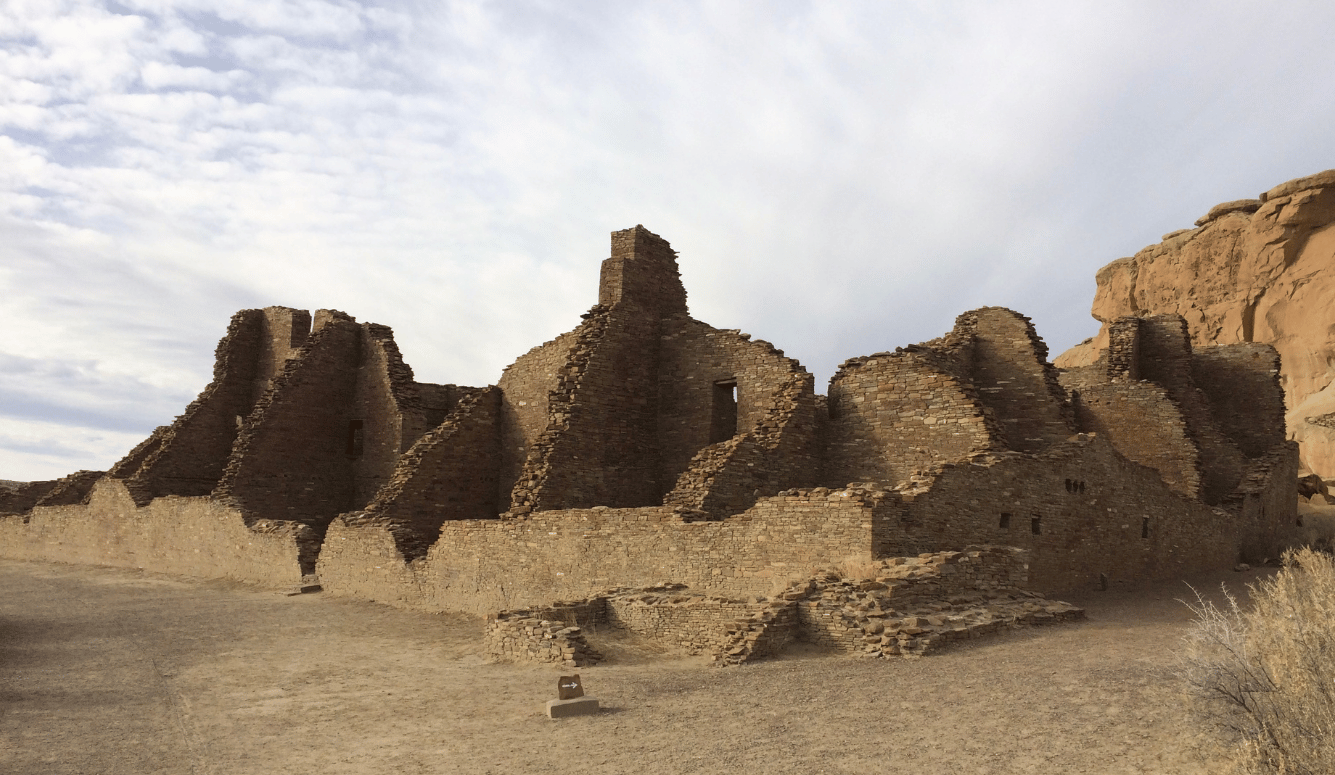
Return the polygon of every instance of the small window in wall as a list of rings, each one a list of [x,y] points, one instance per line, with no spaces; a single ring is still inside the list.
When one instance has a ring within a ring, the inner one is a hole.
[[[1031,519],[1031,531],[1033,535],[1041,535],[1041,516],[1033,516]]]
[[[738,416],[737,383],[735,378],[717,381],[713,384],[711,405],[710,444],[717,443],[734,437],[737,433]]]
[[[348,424],[346,450],[346,455],[354,458],[362,456],[364,445],[364,420],[350,420]]]
[[[1142,518],[1142,526],[1141,535],[1142,539],[1147,539],[1149,536],[1149,517]]]
[[[1002,529],[1010,529],[1011,513],[1002,513],[1000,516],[999,527]]]

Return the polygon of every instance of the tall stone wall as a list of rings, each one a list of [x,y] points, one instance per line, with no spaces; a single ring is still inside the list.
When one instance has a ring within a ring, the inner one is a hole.
[[[298,555],[313,538],[303,526],[264,521],[249,529],[241,513],[207,497],[162,497],[143,507],[137,505],[121,480],[103,478],[94,487],[87,504],[34,508],[27,518],[18,515],[0,518],[0,558],[137,568],[158,572],[210,578],[224,578],[276,587],[296,586],[303,579]]]
[[[499,389],[491,387],[473,390],[439,426],[422,437],[400,459],[388,483],[362,513],[347,518],[350,524],[385,523],[391,525],[399,552],[411,560],[423,556],[439,535],[441,525],[446,521],[466,519],[495,519],[498,513],[497,478],[499,467]]]
[[[267,310],[243,310],[234,315],[224,336],[216,348],[213,380],[171,425],[161,427],[112,468],[108,475],[123,480],[137,503],[145,506],[152,498],[167,495],[207,495],[217,485],[238,432],[238,418],[249,414],[259,393],[267,388],[268,380],[260,365],[272,366],[275,347],[267,335],[270,315],[295,311],[271,308]]]
[[[893,483],[904,480],[915,470],[991,448],[997,444],[996,425],[986,413],[971,384],[951,374],[950,360],[927,347],[915,346],[892,353],[884,353],[846,361],[830,382],[828,442],[823,482],[830,486],[866,481]]]
[[[1236,487],[1246,466],[1246,460],[1235,444],[1219,431],[1204,393],[1196,386],[1192,378],[1192,347],[1185,320],[1178,315],[1155,315],[1144,318],[1140,327],[1139,370],[1142,378],[1160,385],[1168,392],[1186,420],[1187,432],[1200,450],[1201,488],[1200,496],[1207,504],[1217,504]]]
[[[281,519],[323,528],[335,515],[355,508],[355,428],[350,425],[349,409],[356,393],[362,329],[348,315],[322,310],[317,313],[316,329],[299,353],[289,361],[244,424],[215,495],[233,500],[251,518]],[[373,446],[364,452],[384,454],[385,449]]]
[[[583,354],[577,349],[568,372],[570,388],[560,401],[553,401],[553,422],[534,448],[512,499],[511,510],[517,513],[605,505],[612,507],[634,507],[661,504],[656,437],[657,387],[656,368],[660,322],[629,305],[621,304],[595,313],[603,319],[600,334]]]
[[[577,348],[584,351],[597,339],[604,318],[591,312],[576,329],[530,350],[505,369],[497,383],[502,395],[500,422],[500,468],[498,476],[498,499],[504,509],[510,507],[513,492],[523,472],[529,456],[540,438],[554,421],[560,422],[560,417],[553,418],[551,394],[564,395],[571,387],[571,360]],[[581,360],[587,353],[580,352]]]
[[[974,338],[970,375],[981,402],[992,411],[1000,429],[1006,447],[1015,451],[1036,452],[1055,442],[1063,441],[1075,431],[1065,391],[1058,382],[1056,370],[1047,361],[1047,346],[1038,336],[1029,319],[1005,308],[989,307],[962,314],[955,328],[968,330]]]
[[[1107,438],[1130,460],[1156,470],[1167,485],[1190,498],[1199,498],[1202,484],[1200,451],[1190,436],[1180,409],[1165,389],[1154,383],[1136,381],[1117,383],[1070,383],[1079,427],[1083,430]]]
[[[1281,364],[1278,353],[1273,346],[1266,344],[1245,343],[1194,348],[1191,366],[1192,380],[1206,395],[1214,421],[1223,433],[1249,458],[1257,458],[1286,441],[1284,392],[1279,380]]]
[[[752,341],[749,335],[733,330],[719,330],[679,314],[664,321],[658,373],[658,407],[657,432],[660,451],[660,482],[664,492],[671,490],[699,452],[706,447],[754,430],[773,409],[776,395],[789,384],[790,375],[807,373],[799,364],[763,340]],[[732,416],[731,428],[718,421]]]
[[[790,373],[771,395],[769,405],[753,427],[728,440],[704,448],[692,460],[687,470],[680,475],[673,489],[663,501],[686,512],[716,519],[739,513],[752,506],[759,498],[773,495],[784,489],[809,486],[817,482],[820,460],[820,431],[811,375],[798,368]]]

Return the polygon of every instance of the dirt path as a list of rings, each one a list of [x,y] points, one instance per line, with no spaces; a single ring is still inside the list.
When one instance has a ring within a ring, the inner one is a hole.
[[[580,670],[587,688],[607,709],[598,717],[551,721],[541,714],[559,671],[522,665],[487,664],[478,654],[480,622],[473,618],[413,613],[312,595],[289,597],[240,585],[98,568],[0,561],[0,772],[16,775],[63,773],[317,774],[366,773],[1041,773],[1207,773],[1213,768],[1195,752],[1204,739],[1186,726],[1167,667],[1189,614],[1174,598],[1188,591],[1180,585],[1070,599],[1089,610],[1089,622],[1020,632],[916,661],[873,662],[798,650],[782,660],[726,670],[662,654],[632,640],[604,643],[613,663]],[[1252,573],[1194,580],[1199,589],[1254,580]]]

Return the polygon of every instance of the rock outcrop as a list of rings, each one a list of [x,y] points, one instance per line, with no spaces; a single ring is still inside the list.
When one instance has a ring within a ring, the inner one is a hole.
[[[1272,344],[1281,355],[1281,383],[1285,389],[1288,435],[1300,443],[1303,466],[1327,479],[1335,477],[1335,313],[1335,191],[1335,169],[1284,183],[1251,200],[1237,200],[1215,206],[1191,228],[1169,233],[1160,243],[1103,267],[1097,274],[1098,287],[1091,314],[1104,324],[1099,334],[1064,353],[1055,362],[1060,369],[1091,364],[1108,345],[1109,324],[1122,316],[1176,313],[1186,318],[1194,346],[1255,342]]]

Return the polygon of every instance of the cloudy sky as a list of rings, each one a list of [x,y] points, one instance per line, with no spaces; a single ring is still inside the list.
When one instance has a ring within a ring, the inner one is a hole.
[[[335,309],[390,326],[420,381],[490,384],[517,355],[575,325],[592,302],[609,232],[642,223],[676,247],[695,318],[772,341],[814,371],[820,391],[841,359],[940,336],[970,307],[1004,304],[1030,315],[1055,354],[1098,330],[1088,313],[1097,268],[1186,226],[1217,202],[1249,197],[1285,180],[1334,167],[1335,87],[1329,49],[1335,6],[1327,2],[817,2],[359,2],[343,0],[0,0],[0,479],[54,478],[78,469],[105,469],[158,425],[169,423],[209,380],[213,348],[234,310],[272,305]]]

